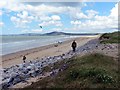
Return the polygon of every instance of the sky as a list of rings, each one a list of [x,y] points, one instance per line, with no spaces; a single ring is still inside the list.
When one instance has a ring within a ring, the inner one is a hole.
[[[0,29],[0,34],[13,34],[32,33],[46,33],[54,31],[64,32],[75,33],[101,33],[117,31],[118,29],[118,3],[116,2],[58,2],[20,2],[13,0],[4,0],[0,2],[0,25],[1,31]],[[40,27],[41,25],[42,27],[42,28]]]

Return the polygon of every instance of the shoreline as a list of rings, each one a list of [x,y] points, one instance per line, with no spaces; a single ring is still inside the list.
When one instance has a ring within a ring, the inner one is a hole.
[[[19,83],[19,77],[14,81],[17,82],[18,82],[18,83],[10,87],[11,88],[22,88],[26,87],[30,85],[34,82],[40,81],[39,80],[52,75],[53,72],[58,73],[59,68],[57,69],[52,69],[55,64],[53,64],[58,62],[66,59],[66,60],[72,57],[76,56],[80,57],[84,55],[90,54],[99,53],[109,56],[112,58],[114,58],[115,62],[117,59],[118,54],[117,50],[118,48],[117,44],[100,44],[98,39],[97,37],[87,41],[84,45],[80,46],[78,46],[78,47],[75,53],[74,53],[70,50],[69,52],[65,53],[64,53],[61,55],[49,57],[44,57],[43,59],[39,59],[35,61],[30,62],[21,64],[22,65],[16,65],[15,67],[15,65],[9,68],[7,68],[4,70],[10,73],[7,74],[9,74],[13,73],[13,76],[10,78],[14,78],[14,75],[15,73],[19,76],[21,77],[22,74],[21,74],[21,70],[22,70],[23,73],[23,71],[27,71],[28,68],[31,68],[29,72],[22,77],[24,77],[26,82],[22,82],[20,81]],[[46,66],[50,66],[52,71],[43,71],[42,73],[42,71]],[[3,85],[6,83],[7,86],[7,83],[10,84],[4,80]],[[39,72],[39,74],[37,74],[36,70],[40,71]],[[30,77],[25,77],[28,76],[31,75]],[[80,40],[79,37],[78,40]],[[16,73],[17,71],[19,73]],[[102,51],[103,53],[100,52]],[[41,69],[36,69],[39,68]],[[19,69],[21,68],[23,69]],[[12,71],[10,72],[8,71]],[[16,81],[17,79],[18,81]],[[109,53],[106,53],[107,52]]]
[[[64,41],[60,44],[57,43],[48,45],[35,48],[30,49],[17,52],[5,55],[2,56],[2,67],[5,68],[9,67],[14,65],[23,63],[22,58],[23,55],[26,55],[27,59],[26,61],[28,61],[32,60],[32,61],[40,58],[47,57],[51,56],[60,55],[67,52],[71,50],[71,44],[74,39],[77,41],[79,47],[80,46],[81,46],[88,42],[88,41],[97,37],[99,36],[97,35],[98,36],[88,37],[82,37],[72,38],[66,41]],[[56,45],[58,46],[55,46]]]

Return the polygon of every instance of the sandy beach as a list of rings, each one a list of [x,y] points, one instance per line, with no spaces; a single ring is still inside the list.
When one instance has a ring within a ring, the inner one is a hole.
[[[27,50],[21,51],[14,53],[2,56],[2,66],[3,68],[7,68],[14,65],[23,63],[22,58],[23,55],[26,55],[27,59],[26,58],[27,63],[29,61],[36,60],[40,58],[48,57],[49,56],[53,56],[62,55],[62,54],[67,52],[71,50],[71,44],[73,40],[76,40],[77,44],[77,46],[81,46],[88,42],[89,41],[98,37],[98,35],[95,36],[87,37],[74,38],[70,40],[62,42],[61,44],[53,44],[45,46],[40,47]]]
[[[54,44],[41,47],[33,49],[23,51],[19,52],[4,56],[3,65],[3,70],[0,70],[3,72],[4,70],[3,76],[3,84],[4,88],[8,87],[13,88],[23,88],[30,85],[34,82],[36,82],[46,77],[47,77],[51,76],[55,71],[56,75],[58,73],[60,68],[55,69],[51,69],[51,71],[43,71],[46,66],[50,66],[50,68],[53,68],[54,64],[63,60],[66,60],[72,57],[76,56],[80,57],[84,55],[95,53],[100,53],[112,57],[110,58],[114,58],[115,61],[118,60],[118,44],[100,44],[99,40],[99,36],[96,36],[92,37],[86,37],[74,38],[70,40],[58,44]],[[71,48],[71,44],[73,40],[76,40],[77,44],[77,49],[75,53],[73,53]],[[27,63],[23,63],[22,59],[22,55],[26,55],[27,59]],[[63,69],[66,67],[65,63],[62,67]],[[9,67],[11,68],[8,68]]]

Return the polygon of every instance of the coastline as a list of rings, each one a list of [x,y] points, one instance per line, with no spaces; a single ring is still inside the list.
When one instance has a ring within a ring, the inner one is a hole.
[[[60,44],[56,43],[57,44],[52,44],[44,46],[39,47],[26,50],[21,51],[14,53],[9,54],[7,55],[3,55],[2,58],[2,66],[3,68],[7,68],[14,65],[23,63],[22,58],[23,55],[26,55],[27,59],[26,61],[34,60],[38,60],[37,59],[46,57],[60,55],[67,52],[71,50],[71,44],[73,40],[76,40],[79,47],[80,46],[81,46],[88,42],[88,41],[97,37],[99,36],[97,34],[96,36],[90,37],[82,37],[72,38],[69,40],[65,41]],[[58,45],[57,47],[54,45]]]
[[[17,65],[16,64],[9,68],[3,69],[9,73],[7,73],[11,78],[15,78],[15,81],[9,81],[8,83],[7,79],[4,78],[6,77],[6,73],[3,77],[5,80],[3,82],[4,87],[6,87],[6,85],[8,85],[13,82],[13,83],[17,83],[12,86],[8,87],[11,88],[23,88],[28,87],[34,83],[36,82],[36,83],[40,80],[46,77],[50,77],[55,71],[55,75],[59,72],[59,68],[56,68],[52,69],[54,65],[58,63],[62,60],[66,60],[70,58],[76,56],[76,57],[80,57],[86,55],[91,55],[95,53],[100,53],[100,55],[105,55],[111,58],[117,62],[118,58],[118,44],[100,44],[99,39],[98,41],[99,35],[98,37],[86,38],[85,38],[81,40],[81,38],[77,38],[74,40],[78,41],[78,47],[75,53],[73,53],[70,49],[67,53],[63,53],[60,55],[56,52],[55,54],[55,51],[53,56],[51,56],[45,57],[36,59],[36,61],[32,60],[34,59],[30,60],[33,62],[22,63]],[[24,75],[24,74],[20,73],[22,72],[27,71],[28,68],[30,68],[30,72],[28,69],[28,73]],[[22,82],[21,80],[23,80],[18,78],[23,77],[25,80],[25,82]],[[53,54],[53,52],[55,49],[51,52],[50,49],[48,49],[49,53]],[[62,49],[60,46],[59,44],[58,47],[54,47],[57,48],[59,47],[62,51],[63,47]],[[51,69],[52,70],[46,69],[44,68],[50,67]],[[41,52],[45,54],[45,50],[41,51]],[[64,65],[61,67],[63,68],[65,64],[67,62],[65,61]],[[29,55],[31,55],[31,56],[35,56],[34,55],[33,53]],[[68,40],[67,44],[70,42],[71,45],[71,42],[69,41]],[[39,71],[39,74],[37,74],[37,70]],[[17,75],[20,77],[15,77],[15,75]],[[65,46],[64,49],[64,50],[66,50]],[[65,45],[60,45],[62,46],[64,46]],[[36,53],[35,53],[35,54],[39,55]],[[37,69],[38,67],[40,69]],[[82,43],[83,45],[80,44]],[[52,47],[51,49],[53,49]],[[66,43],[65,44],[66,46]],[[59,55],[56,55],[57,54]],[[20,82],[19,81],[20,79]]]

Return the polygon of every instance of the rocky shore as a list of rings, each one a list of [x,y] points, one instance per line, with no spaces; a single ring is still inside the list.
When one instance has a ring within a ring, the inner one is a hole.
[[[62,67],[61,68],[53,69],[49,72],[44,72],[43,74],[43,68],[50,65],[52,69],[52,65],[54,65],[54,63],[71,58],[78,55],[78,56],[82,56],[86,54],[94,53],[95,52],[100,53],[116,58],[118,58],[118,44],[100,44],[98,39],[94,39],[90,41],[85,44],[85,45],[78,47],[75,53],[70,50],[70,51],[61,55],[50,57],[44,57],[35,61],[31,61],[24,63],[15,65],[9,68],[5,68],[0,70],[1,73],[2,71],[2,82],[0,83],[4,89],[7,88],[24,88],[24,87],[29,85],[33,83],[31,82],[35,82],[40,79],[48,76],[52,76],[58,73],[58,72],[63,70],[66,69],[67,65],[66,64],[62,65]]]

